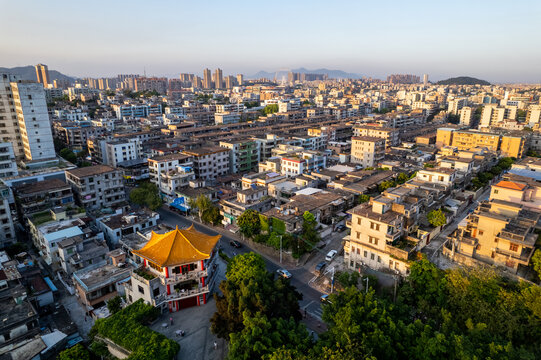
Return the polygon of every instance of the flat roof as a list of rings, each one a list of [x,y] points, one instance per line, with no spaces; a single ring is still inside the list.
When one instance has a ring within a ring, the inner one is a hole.
[[[76,177],[86,177],[116,171],[114,168],[106,165],[96,165],[92,166],[74,169],[70,170],[66,170],[66,172]]]
[[[83,231],[77,226],[73,226],[73,227],[66,228],[55,232],[48,233],[43,235],[44,239],[48,242],[53,242],[58,240],[61,239],[83,235]]]

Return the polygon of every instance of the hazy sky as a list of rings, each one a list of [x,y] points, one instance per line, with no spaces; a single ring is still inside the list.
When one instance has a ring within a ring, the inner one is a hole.
[[[145,67],[147,75],[166,75],[171,77],[181,72],[202,73],[203,68],[221,67],[225,74],[242,72],[249,75],[261,70],[272,71],[299,67],[336,69],[382,78],[391,73],[429,74],[432,80],[462,75],[470,75],[497,82],[541,82],[541,0],[499,1],[495,0],[443,1],[364,0],[258,1],[159,1],[116,0],[102,1],[51,1],[0,0],[0,8],[3,33],[0,37],[0,66],[13,67],[42,62],[68,75],[81,76],[107,76],[122,73],[142,73]]]

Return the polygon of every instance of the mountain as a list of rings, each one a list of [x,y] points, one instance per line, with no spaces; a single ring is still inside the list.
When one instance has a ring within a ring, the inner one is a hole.
[[[19,75],[24,80],[28,80],[37,81],[35,67],[31,65],[26,66],[10,68],[0,67],[0,73],[6,73],[14,75]],[[49,74],[50,80],[66,80],[70,82],[74,82],[75,78],[65,75],[55,70],[49,70]]]
[[[278,81],[284,78],[287,80],[288,74],[289,72],[302,73],[322,74],[326,74],[331,79],[340,79],[349,78],[356,79],[361,78],[361,75],[354,73],[348,73],[341,70],[331,70],[324,68],[310,70],[303,68],[296,68],[298,69],[285,70],[283,69],[272,72],[260,71],[253,75],[246,77],[252,79],[267,78],[272,79],[276,78]]]
[[[466,76],[459,76],[461,77],[448,78],[450,79],[442,80],[437,82],[438,85],[491,85],[490,83],[484,80]]]

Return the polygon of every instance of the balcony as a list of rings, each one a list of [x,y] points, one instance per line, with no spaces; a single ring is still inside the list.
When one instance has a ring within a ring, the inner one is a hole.
[[[181,282],[189,280],[198,279],[208,276],[208,272],[206,268],[205,270],[199,271],[192,271],[186,274],[175,274],[171,275],[167,278],[166,278],[162,276],[161,275],[160,280],[163,285],[172,285]]]
[[[400,238],[401,234],[401,232],[399,231],[397,231],[391,234],[388,233],[384,236],[386,236],[387,241],[389,241],[393,242]]]
[[[190,297],[197,296],[209,292],[209,285],[202,287],[182,292],[183,291],[176,292],[169,295],[165,294],[162,294],[154,298],[154,306],[157,306],[164,302],[173,301],[184,299]]]

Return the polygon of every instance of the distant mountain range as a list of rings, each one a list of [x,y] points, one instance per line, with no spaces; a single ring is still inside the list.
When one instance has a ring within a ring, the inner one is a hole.
[[[442,80],[437,82],[438,85],[491,85],[490,83],[484,80],[466,76],[459,76],[461,77],[448,78],[450,79]]]
[[[302,73],[323,74],[327,74],[328,77],[334,79],[347,79],[345,78],[357,79],[362,77],[361,75],[354,73],[348,73],[341,70],[330,70],[325,68],[309,70],[304,68],[296,68],[298,69],[285,70],[281,69],[273,72],[260,71],[253,75],[247,77],[248,79],[252,79],[267,78],[271,80],[275,78],[279,81],[283,79],[287,80],[289,72]]]
[[[37,81],[35,67],[31,65],[26,66],[10,68],[0,67],[0,73],[6,73],[14,75],[18,75],[24,80],[28,80]],[[50,80],[67,80],[73,82],[75,78],[65,75],[55,70],[49,69],[49,74]]]

